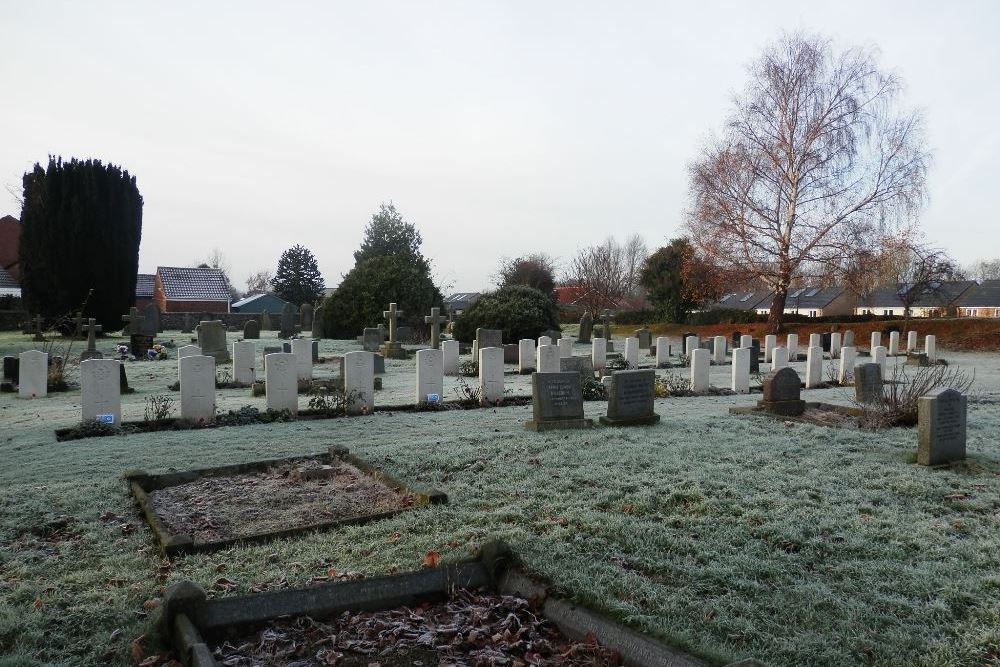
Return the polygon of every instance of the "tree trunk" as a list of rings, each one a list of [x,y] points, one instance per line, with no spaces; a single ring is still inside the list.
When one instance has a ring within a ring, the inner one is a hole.
[[[772,301],[768,318],[768,323],[767,332],[776,335],[780,333],[783,321],[783,318],[787,295],[787,286],[783,286],[776,291]]]

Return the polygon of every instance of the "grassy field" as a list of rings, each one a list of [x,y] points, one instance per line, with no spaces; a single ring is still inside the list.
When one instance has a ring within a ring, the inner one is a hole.
[[[419,568],[427,550],[437,549],[445,562],[466,557],[487,539],[503,538],[524,556],[529,566],[567,594],[718,664],[750,655],[770,665],[999,665],[1000,654],[1000,356],[942,351],[942,356],[978,374],[969,416],[969,460],[951,469],[931,470],[915,465],[916,431],[903,429],[872,433],[728,415],[729,406],[751,404],[750,396],[657,399],[661,423],[653,427],[535,434],[522,429],[531,406],[467,411],[385,414],[347,419],[173,432],[56,442],[52,430],[79,420],[79,391],[31,401],[0,394],[0,665],[131,665],[133,641],[149,653],[153,614],[164,586],[183,578],[195,579],[219,597],[267,587],[300,586],[332,569],[375,575]],[[447,491],[451,502],[375,523],[307,537],[162,562],[120,476],[136,467],[159,472],[320,451],[341,444],[398,478]],[[145,400],[175,379],[176,360],[128,364],[129,379],[138,392],[125,398],[125,419],[141,419]],[[388,363],[382,405],[413,400],[413,360]],[[245,390],[219,391],[219,406],[264,405]],[[32,346],[21,334],[0,334],[0,355]],[[844,388],[806,391],[806,399],[848,403]],[[324,354],[358,348],[350,341],[323,341]],[[726,385],[729,368],[712,368],[713,384]],[[516,393],[528,393],[527,378],[508,376]],[[586,403],[587,417],[603,414],[603,403]]]

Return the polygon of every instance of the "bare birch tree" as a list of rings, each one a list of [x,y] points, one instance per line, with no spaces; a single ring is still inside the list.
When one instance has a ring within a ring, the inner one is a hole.
[[[633,234],[622,244],[610,236],[602,243],[579,250],[570,262],[564,282],[579,289],[581,306],[596,316],[604,309],[615,309],[626,298],[632,295],[638,287],[641,273],[648,252],[641,235]]]
[[[841,263],[913,217],[924,198],[927,159],[920,114],[898,108],[902,82],[894,74],[881,71],[875,50],[859,48],[836,52],[829,40],[817,36],[795,34],[783,36],[750,66],[747,89],[737,97],[722,136],[709,142],[690,168],[692,208],[688,222],[689,236],[701,252],[713,262],[768,285],[775,293],[769,316],[769,330],[780,330],[789,285],[805,268]]]

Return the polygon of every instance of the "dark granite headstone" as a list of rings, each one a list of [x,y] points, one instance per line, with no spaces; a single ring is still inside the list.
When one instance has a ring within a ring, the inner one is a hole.
[[[822,332],[821,335],[821,346],[823,351],[829,353],[831,350],[832,341],[831,332]]]
[[[325,337],[324,311],[325,311],[324,306],[321,305],[316,307],[313,316],[311,334],[313,338],[318,339]]]
[[[602,424],[615,426],[638,425],[649,425],[659,422],[660,418],[654,411],[655,392],[654,388],[655,370],[637,370],[617,371],[612,374],[607,415],[599,418]]]
[[[481,328],[476,329],[477,350],[481,350],[488,347],[502,347],[502,330],[494,329]]]
[[[3,378],[10,381],[17,385],[19,382],[19,358],[16,356],[3,356]]]
[[[860,403],[869,403],[874,402],[882,397],[883,381],[881,370],[881,365],[877,363],[865,363],[856,365],[854,369],[854,380],[856,392],[856,400]]]
[[[905,365],[911,366],[926,367],[931,365],[927,354],[923,353],[907,352]]]
[[[295,324],[297,309],[291,303],[287,303],[283,306],[280,318],[279,338],[291,338],[297,331]]]
[[[161,314],[158,306],[154,303],[150,303],[143,309],[143,318],[140,327],[140,333],[146,334],[150,336],[154,336],[162,330],[161,325]]]
[[[651,347],[652,343],[652,334],[647,328],[642,328],[635,330],[634,335],[639,341],[639,349],[647,349]]]
[[[731,337],[731,341],[732,349],[737,349],[741,346],[742,332],[738,331],[734,331]]]
[[[312,359],[313,363],[319,362],[319,342],[316,340],[312,340],[311,343]]]
[[[397,340],[400,342],[407,342],[412,340],[413,336],[413,330],[411,326],[405,325],[399,325],[396,330]]]
[[[580,320],[578,342],[581,343],[590,343],[593,332],[593,319],[590,313],[586,312]]]
[[[505,364],[515,364],[519,363],[519,344],[505,344],[503,347],[503,358]]]
[[[380,354],[374,354],[374,374],[385,374],[385,357]]]
[[[575,372],[582,376],[581,379],[594,379],[594,369],[592,357],[574,356],[560,358],[560,372]]]
[[[244,339],[249,340],[260,339],[260,326],[256,320],[249,320],[244,324],[243,335]]]
[[[362,344],[364,351],[377,352],[383,341],[383,335],[379,328],[372,327],[363,329]]]
[[[122,394],[131,393],[131,389],[129,385],[124,363],[119,363],[119,373],[120,393]]]
[[[525,422],[525,428],[534,431],[557,429],[589,428],[594,423],[584,417],[582,390],[578,374],[573,372],[561,372],[559,373],[533,373],[532,378],[533,412],[531,421]]]
[[[753,340],[751,345],[750,364],[749,373],[758,373],[760,369],[760,359],[761,349],[759,340]]]
[[[154,336],[145,334],[130,334],[130,353],[137,359],[145,359],[148,350],[152,347],[154,341]]]
[[[285,353],[291,353],[292,351],[290,342],[283,342],[282,345],[282,351]]]
[[[562,335],[561,330],[555,329],[549,329],[541,332],[540,336],[548,336],[553,342],[555,345],[557,341],[561,339]]]
[[[785,367],[776,371],[772,371],[767,374],[763,383],[763,400],[760,401],[759,406],[771,413],[788,416],[802,415],[805,409],[805,403],[801,398],[801,381],[797,373],[790,367]]]
[[[192,317],[190,313],[183,313],[181,333],[193,333],[193,328]]]
[[[918,449],[917,462],[922,465],[938,465],[964,459],[966,455],[967,421],[967,397],[954,389],[939,387],[918,399]]]

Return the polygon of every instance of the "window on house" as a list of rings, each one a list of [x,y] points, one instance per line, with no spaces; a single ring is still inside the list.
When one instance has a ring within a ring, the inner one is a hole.
[[[749,300],[752,296],[752,293],[749,293],[740,299],[740,302],[745,302]]]
[[[884,309],[882,314],[885,316],[891,316],[893,313],[894,312],[890,309]]]
[[[796,298],[806,290],[802,289],[799,289],[790,295],[791,298]]]
[[[809,312],[809,316],[812,317],[817,317],[818,315],[818,311],[816,310],[810,310]]]

